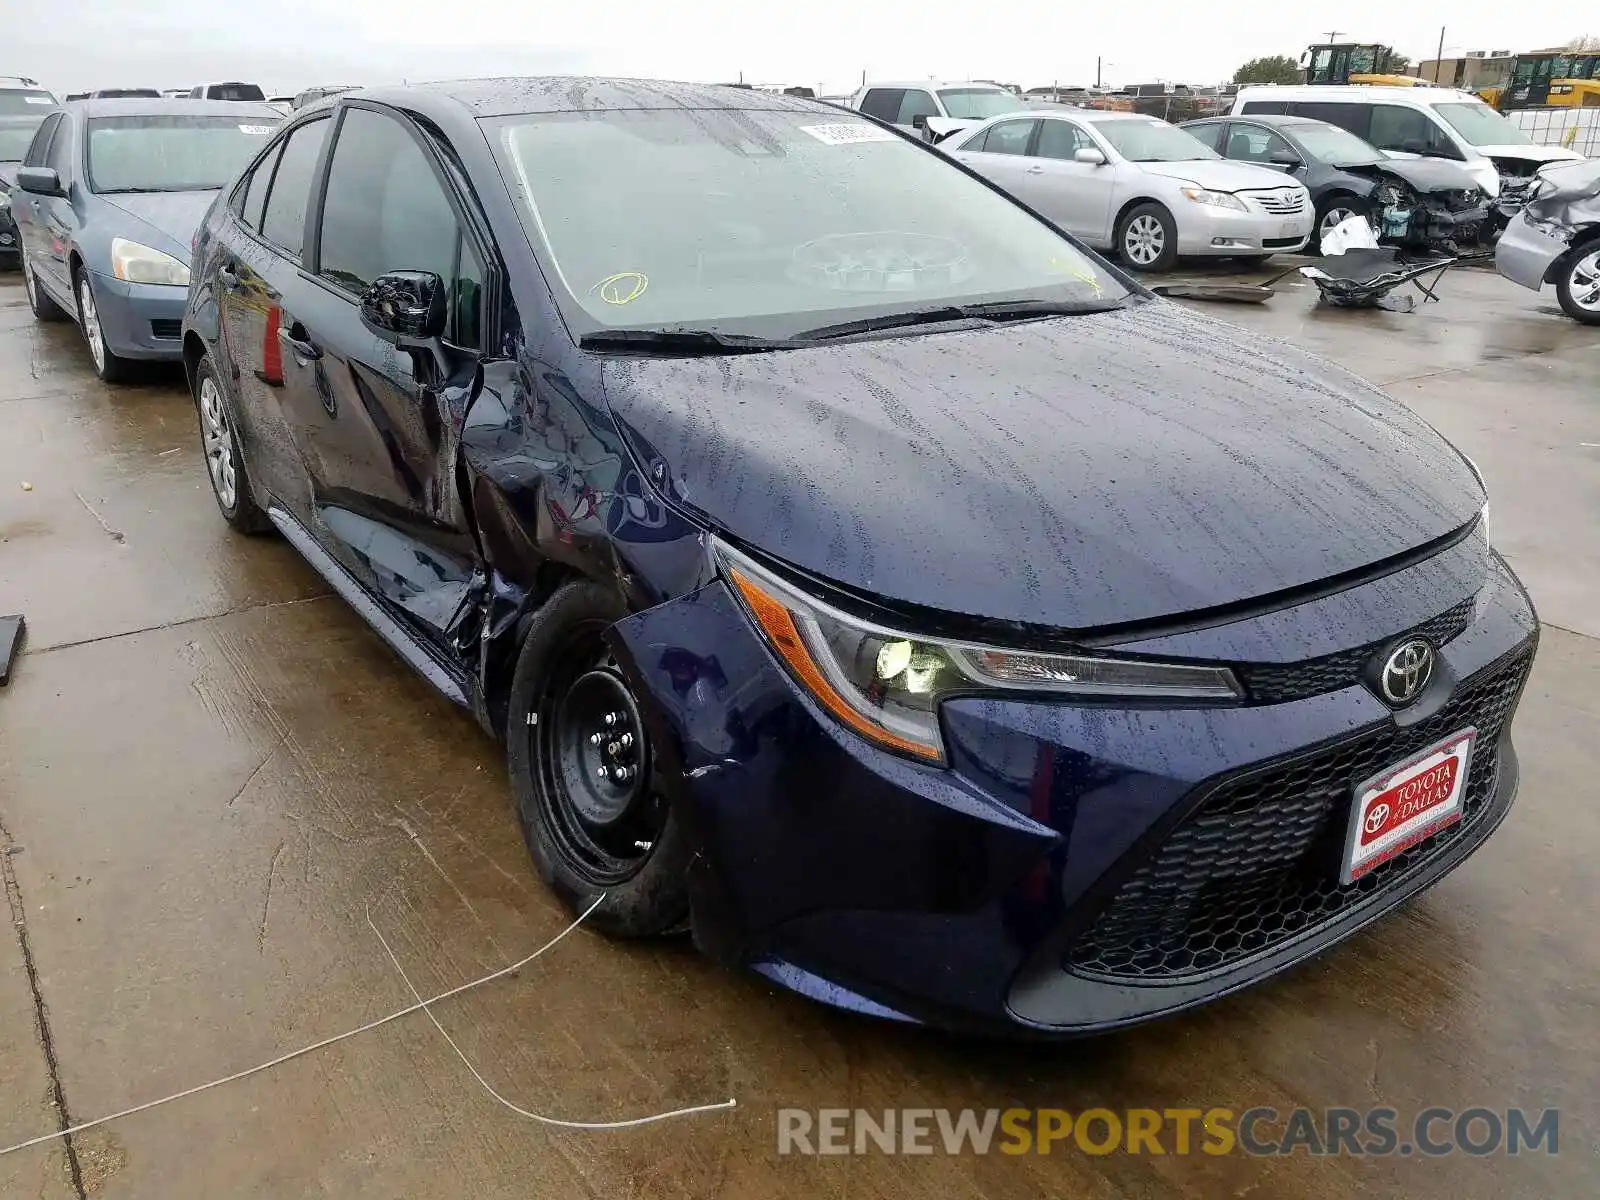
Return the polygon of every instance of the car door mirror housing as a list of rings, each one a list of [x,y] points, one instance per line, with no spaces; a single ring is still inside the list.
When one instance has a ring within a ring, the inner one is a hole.
[[[1301,166],[1301,158],[1292,151],[1278,150],[1271,153],[1268,160],[1271,165],[1291,169]]]
[[[914,129],[921,130],[926,130],[927,126],[928,118],[926,114],[919,113],[912,116],[911,120],[911,124]]]
[[[401,348],[420,348],[437,342],[445,333],[447,313],[446,286],[438,274],[421,271],[396,271],[381,275],[361,297],[360,308],[363,323],[377,336]]]
[[[18,170],[16,177],[18,188],[29,193],[46,196],[62,197],[66,194],[56,169],[47,167],[23,167]]]
[[[1107,160],[1105,154],[1097,148],[1080,148],[1074,152],[1074,162],[1097,166],[1105,164]]]

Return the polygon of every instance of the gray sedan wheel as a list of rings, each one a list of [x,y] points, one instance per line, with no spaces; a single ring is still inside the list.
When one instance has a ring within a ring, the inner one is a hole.
[[[79,313],[79,323],[88,346],[97,376],[105,382],[121,382],[131,374],[133,364],[128,360],[115,355],[106,343],[89,272],[81,267],[75,276]]]
[[[21,265],[26,295],[31,309],[36,319],[42,322],[58,322],[66,319],[68,315],[44,290],[37,280],[33,267],[24,251],[21,257]]]
[[[1574,254],[1559,276],[1557,284],[1558,298],[1564,311],[1575,320],[1585,324],[1600,325],[1600,243],[1591,242]]]
[[[1161,204],[1146,202],[1134,207],[1123,215],[1116,232],[1116,246],[1125,261],[1138,270],[1150,272],[1170,271],[1177,261],[1177,230],[1172,216]]]

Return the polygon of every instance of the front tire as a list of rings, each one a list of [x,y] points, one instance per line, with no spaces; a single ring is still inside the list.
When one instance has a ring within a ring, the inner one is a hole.
[[[597,582],[575,581],[563,585],[537,612],[522,644],[511,688],[506,739],[510,784],[527,845],[538,872],[575,914],[585,911],[603,893],[606,899],[588,920],[612,937],[639,938],[674,932],[685,924],[689,912],[687,871],[690,855],[682,825],[660,785],[659,771],[633,687],[610,656],[603,639],[605,629],[628,614],[620,598]]]
[[[89,349],[97,377],[108,383],[124,382],[132,375],[134,364],[129,360],[118,356],[112,352],[104,337],[89,271],[80,266],[73,277],[79,312],[79,324]]]
[[[194,393],[203,451],[217,506],[226,522],[239,532],[249,535],[265,534],[274,528],[265,513],[255,501],[243,455],[210,357],[207,353],[197,362],[194,373]]]
[[[1600,242],[1591,242],[1572,254],[1560,271],[1557,281],[1558,298],[1562,308],[1573,319],[1586,325],[1600,325]]]
[[[1178,235],[1174,220],[1166,207],[1154,202],[1145,202],[1132,207],[1119,221],[1116,232],[1116,246],[1124,261],[1142,272],[1159,273],[1170,271],[1176,263],[1178,255]]]

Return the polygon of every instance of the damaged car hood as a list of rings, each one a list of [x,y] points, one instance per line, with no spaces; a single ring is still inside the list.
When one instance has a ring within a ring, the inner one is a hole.
[[[621,430],[650,476],[708,524],[817,576],[886,600],[962,614],[1070,629],[1087,629],[1207,609],[1313,583],[1408,551],[1470,523],[1484,498],[1461,457],[1411,411],[1339,367],[1162,301],[1109,313],[736,357],[610,357],[602,364],[606,397]]]
[[[1370,164],[1342,167],[1340,171],[1374,179],[1380,178],[1385,174],[1399,178],[1419,193],[1472,190],[1480,190],[1476,180],[1460,166],[1434,159],[1407,159],[1391,158]]]

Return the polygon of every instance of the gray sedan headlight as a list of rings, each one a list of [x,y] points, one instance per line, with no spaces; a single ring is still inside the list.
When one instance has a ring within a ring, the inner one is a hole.
[[[133,283],[188,287],[190,280],[190,268],[169,254],[117,236],[111,242],[112,273],[118,279]]]
[[[720,542],[716,546],[721,569],[774,652],[815,701],[849,728],[883,747],[927,761],[945,761],[936,708],[945,696],[966,692],[1011,691],[1132,700],[1230,701],[1243,695],[1228,668],[1016,650],[955,642],[877,625],[833,608]]]

